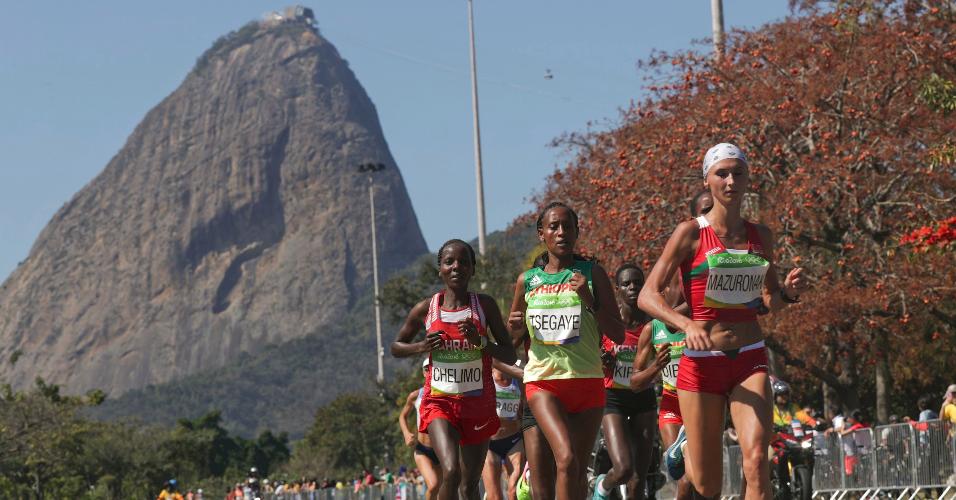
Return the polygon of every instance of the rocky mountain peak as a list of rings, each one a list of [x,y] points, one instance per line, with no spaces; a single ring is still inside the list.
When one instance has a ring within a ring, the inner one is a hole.
[[[399,171],[385,141],[373,104],[333,45],[321,36],[309,15],[253,22],[220,39],[202,56],[178,89],[149,111],[105,169],[55,214],[35,243],[29,255],[0,288],[0,380],[22,387],[39,375],[73,393],[99,387],[112,395],[228,364],[242,353],[255,353],[267,345],[315,334],[342,316],[371,283],[371,252],[367,179],[355,169],[361,162],[381,162],[388,168],[375,174],[377,225],[381,269],[385,274],[406,265],[427,250]],[[15,365],[5,362],[13,355],[20,357]]]

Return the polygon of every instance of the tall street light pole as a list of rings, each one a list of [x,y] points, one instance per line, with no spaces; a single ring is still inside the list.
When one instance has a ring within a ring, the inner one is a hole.
[[[715,58],[718,62],[721,59],[723,51],[724,41],[724,26],[722,0],[711,0],[712,20],[713,42]]]
[[[377,258],[377,250],[374,195],[373,174],[385,169],[385,165],[381,163],[365,163],[358,166],[359,172],[367,174],[370,205],[373,278],[374,302],[376,337],[377,379],[378,383],[384,383],[384,369],[383,362],[384,354],[382,342],[378,267]]]
[[[472,100],[474,153],[475,163],[476,188],[478,223],[478,234],[479,254],[484,257],[486,249],[485,237],[486,233],[483,185],[482,162],[480,136],[478,101],[477,80],[473,6],[472,0],[468,0],[468,16],[470,43],[471,80]]]

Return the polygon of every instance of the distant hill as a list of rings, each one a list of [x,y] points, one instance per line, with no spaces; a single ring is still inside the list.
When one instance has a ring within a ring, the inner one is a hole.
[[[346,63],[306,17],[251,23],[215,42],[176,90],[149,112],[105,169],[55,214],[23,262],[0,287],[0,359],[20,358],[16,364],[0,362],[0,380],[23,388],[39,376],[73,394],[99,387],[114,397],[131,390],[172,382],[184,404],[197,405],[210,401],[239,405],[248,410],[247,394],[300,388],[301,379],[317,384],[302,399],[313,408],[315,394],[348,388],[365,376],[364,367],[350,362],[371,351],[367,338],[355,333],[365,318],[347,316],[367,296],[371,281],[370,227],[366,176],[355,173],[358,163],[381,162],[388,168],[376,175],[377,229],[383,276],[403,268],[427,250],[401,176],[384,139],[374,106]],[[160,400],[140,409],[144,414],[175,413],[184,408]],[[329,377],[315,380],[302,375],[311,368]],[[243,414],[251,426],[258,410]],[[270,405],[268,397],[253,405]]]
[[[194,418],[212,409],[222,409],[225,427],[244,436],[252,436],[265,429],[288,431],[293,438],[300,437],[313,422],[315,411],[343,392],[373,388],[376,369],[374,351],[375,344],[371,292],[360,298],[349,314],[320,333],[261,349],[255,355],[243,354],[230,361],[226,366],[194,374],[179,380],[131,391],[118,398],[112,398],[90,412],[95,416],[103,419],[138,418],[146,421],[170,424],[183,417]],[[502,265],[518,267],[537,242],[533,228],[522,227],[488,234],[488,247],[514,257]],[[414,276],[424,262],[433,262],[435,255],[427,252],[395,275]],[[387,378],[391,379],[397,369],[409,369],[413,363],[394,359],[385,354]],[[384,324],[383,339],[386,346],[394,339],[398,324]]]

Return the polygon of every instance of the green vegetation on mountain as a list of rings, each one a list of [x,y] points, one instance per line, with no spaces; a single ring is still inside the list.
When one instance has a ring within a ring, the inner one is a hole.
[[[243,436],[253,436],[267,429],[287,431],[294,438],[301,437],[312,424],[317,410],[345,392],[377,391],[374,380],[376,374],[374,320],[371,291],[358,300],[349,313],[334,325],[317,333],[283,343],[265,347],[257,355],[241,354],[223,367],[204,371],[164,384],[159,384],[128,392],[118,398],[109,398],[101,405],[86,411],[99,419],[112,420],[132,418],[169,425],[184,417],[196,418],[210,411],[221,411],[224,428]],[[409,308],[439,288],[435,253],[424,254],[384,283],[382,293],[386,375],[390,379],[413,364],[406,361],[396,360],[387,354],[388,346]],[[479,264],[473,287],[484,281],[485,291],[497,299],[503,308],[509,307],[515,278],[537,241],[533,227],[527,226],[493,233],[488,236],[488,253]]]

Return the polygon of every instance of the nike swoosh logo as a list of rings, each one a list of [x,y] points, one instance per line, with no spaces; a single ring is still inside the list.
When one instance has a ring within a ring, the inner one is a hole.
[[[485,427],[491,422],[489,420],[482,425],[480,426],[474,426],[474,430],[477,431],[479,431]]]

